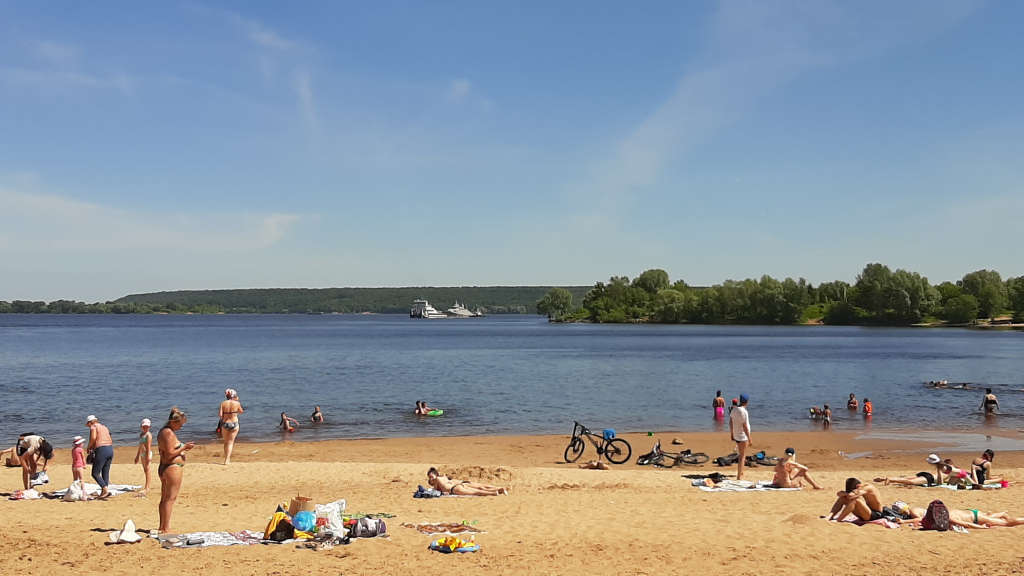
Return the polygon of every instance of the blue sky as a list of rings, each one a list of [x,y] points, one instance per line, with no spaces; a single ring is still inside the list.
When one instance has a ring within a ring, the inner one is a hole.
[[[131,292],[233,287],[584,284],[657,266],[696,285],[767,274],[812,280],[852,279],[865,263],[876,261],[921,272],[936,282],[988,267],[1010,276],[1024,274],[1024,78],[1023,4],[1014,2],[756,2],[647,2],[642,9],[616,2],[443,2],[0,3],[0,299],[112,299]]]

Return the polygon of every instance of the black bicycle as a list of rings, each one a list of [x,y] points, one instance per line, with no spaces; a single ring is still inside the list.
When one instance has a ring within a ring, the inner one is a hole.
[[[585,449],[584,436],[595,446],[599,460],[603,454],[611,464],[622,464],[628,462],[631,456],[632,450],[630,444],[624,439],[607,436],[603,434],[595,434],[578,422],[574,422],[573,434],[569,444],[564,453],[564,458],[567,463],[573,463],[581,457]]]
[[[706,463],[710,460],[709,456],[705,453],[699,452],[695,453],[688,449],[678,452],[668,452],[663,450],[659,441],[650,453],[640,456],[636,463],[641,466],[650,465],[663,468],[671,468],[681,464],[698,465]]]

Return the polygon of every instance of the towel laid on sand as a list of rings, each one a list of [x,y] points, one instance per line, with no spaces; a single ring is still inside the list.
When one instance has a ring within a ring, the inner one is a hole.
[[[130,492],[141,490],[143,486],[133,485],[124,485],[110,484],[108,487],[108,492],[110,496],[115,496]],[[83,488],[89,496],[98,496],[101,492],[101,488],[98,484],[84,483]],[[43,496],[53,499],[61,499],[68,489],[67,488],[43,494]]]
[[[173,535],[162,535],[158,538],[164,547],[183,548],[201,548],[219,546],[227,546],[260,544],[263,538],[263,533],[248,530],[235,533],[223,532],[198,532]]]
[[[754,482],[739,480],[725,480],[712,486],[704,485],[702,480],[694,480],[692,485],[706,492],[741,492],[764,491],[793,491],[800,490],[800,488],[778,488],[769,482],[763,481]]]

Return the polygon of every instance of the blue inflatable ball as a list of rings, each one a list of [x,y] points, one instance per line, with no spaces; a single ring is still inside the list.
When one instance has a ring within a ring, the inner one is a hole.
[[[296,513],[292,520],[293,527],[297,530],[307,532],[313,531],[316,523],[316,518],[315,514],[309,511],[301,511]]]

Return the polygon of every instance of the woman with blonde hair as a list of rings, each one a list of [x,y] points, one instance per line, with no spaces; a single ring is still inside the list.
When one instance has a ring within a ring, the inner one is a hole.
[[[167,422],[158,435],[158,444],[160,456],[160,464],[158,468],[158,476],[161,481],[161,498],[159,506],[159,515],[160,519],[159,532],[163,534],[169,532],[172,510],[183,480],[183,469],[185,465],[185,453],[194,447],[194,442],[184,444],[179,442],[176,433],[187,420],[186,415],[176,407],[172,407]]]
[[[238,415],[244,412],[244,411],[239,401],[237,392],[233,389],[229,388],[225,392],[226,399],[221,404],[219,410],[219,417],[222,423],[221,427],[224,446],[224,465],[230,464],[231,457],[235,440],[239,431],[239,424]]]

